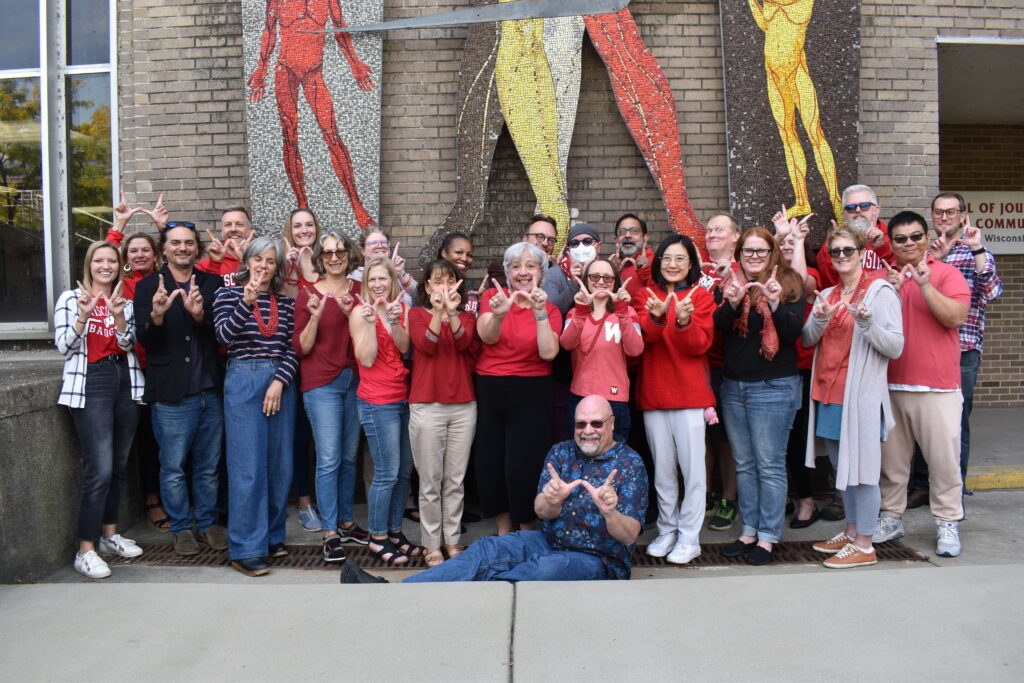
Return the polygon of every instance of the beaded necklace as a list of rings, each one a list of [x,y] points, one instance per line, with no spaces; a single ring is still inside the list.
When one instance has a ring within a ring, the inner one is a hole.
[[[260,334],[265,338],[271,338],[276,334],[279,326],[279,317],[277,299],[275,294],[269,292],[270,302],[270,317],[268,322],[264,321],[262,314],[258,305],[258,299],[252,303],[254,316],[256,320]]]

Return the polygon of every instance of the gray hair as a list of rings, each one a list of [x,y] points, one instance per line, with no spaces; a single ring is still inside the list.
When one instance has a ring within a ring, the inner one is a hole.
[[[359,254],[349,238],[341,232],[333,229],[328,229],[319,238],[315,247],[312,258],[315,271],[320,275],[324,275],[326,270],[323,258],[323,245],[325,240],[330,237],[335,239],[346,251],[348,258],[346,274],[353,272],[360,262]]]
[[[850,186],[843,190],[841,204],[846,205],[848,195],[855,192],[862,191],[869,193],[874,204],[878,205],[878,200],[876,192],[869,186],[861,184],[856,184]]]
[[[504,253],[503,260],[503,268],[507,282],[509,279],[509,269],[512,262],[514,260],[523,258],[523,251],[528,252],[529,257],[539,264],[541,271],[540,281],[543,282],[548,266],[548,258],[546,253],[538,246],[530,242],[516,242],[507,248]]]
[[[256,237],[246,248],[241,259],[241,264],[236,274],[235,283],[243,286],[248,283],[250,276],[248,265],[250,259],[271,249],[275,252],[276,265],[275,272],[270,282],[269,291],[276,293],[280,292],[284,279],[285,257],[284,251],[280,241],[269,236]]]

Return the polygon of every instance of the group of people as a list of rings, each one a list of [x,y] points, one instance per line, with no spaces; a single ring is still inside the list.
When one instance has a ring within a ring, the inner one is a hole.
[[[818,520],[811,473],[821,455],[830,459],[845,513],[845,529],[814,546],[834,569],[875,563],[874,543],[900,538],[915,447],[924,459],[939,555],[959,555],[971,403],[987,303],[1002,292],[994,262],[958,195],[943,192],[932,201],[933,238],[923,215],[903,210],[884,223],[875,191],[857,184],[843,192],[843,214],[816,255],[807,247],[808,219],[776,214],[772,226],[743,229],[730,213],[715,213],[706,223],[708,255],[702,257],[689,237],[674,234],[651,246],[645,221],[629,212],[616,221],[612,253],[591,224],[573,224],[563,253],[554,254],[557,226],[552,218],[536,215],[475,289],[466,282],[474,251],[470,236],[452,233],[416,280],[383,229],[370,226],[357,247],[344,232],[322,227],[311,209],[293,210],[280,237],[256,236],[242,206],[224,210],[219,238],[208,231],[207,258],[196,225],[120,202],[109,239],[89,246],[82,283],[61,296],[55,313],[56,345],[67,357],[60,402],[70,407],[86,463],[79,513],[77,569],[91,578],[110,575],[102,554],[140,555],[139,545],[117,533],[116,518],[128,455],[144,410],[156,444],[160,501],[179,554],[196,554],[200,543],[227,550],[233,567],[250,576],[266,574],[270,559],[286,555],[285,522],[293,478],[304,528],[322,533],[325,562],[345,562],[345,543],[362,543],[382,562],[400,567],[421,554],[428,569],[411,580],[629,578],[629,558],[646,517],[649,474],[657,509],[657,535],[645,552],[682,565],[699,556],[701,526],[726,531],[741,519],[740,535],[722,550],[757,566],[772,561],[790,503],[795,529]],[[497,533],[466,548],[460,541],[468,469],[474,470],[482,515],[495,518]],[[367,494],[367,530],[353,519],[360,431],[366,436],[373,471]],[[418,475],[419,544],[407,539],[401,527],[414,469]],[[122,234],[131,215],[141,210],[159,225],[158,241],[144,233]],[[217,494],[222,447],[227,471],[227,528],[220,527]],[[303,484],[309,441],[315,443],[315,506]],[[376,580],[347,561],[342,581]]]

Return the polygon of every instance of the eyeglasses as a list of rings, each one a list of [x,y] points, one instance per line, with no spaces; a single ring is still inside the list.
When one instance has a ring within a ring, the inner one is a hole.
[[[669,256],[662,256],[660,260],[662,264],[667,265],[684,265],[689,262],[689,257],[684,255],[675,257]]]
[[[586,246],[592,246],[597,242],[592,238],[586,237],[572,240],[567,243],[570,248],[575,248],[581,245]]]
[[[850,257],[859,251],[856,247],[848,246],[847,247],[837,248],[832,248],[828,250],[829,255],[834,259],[838,258],[841,256],[846,257]]]
[[[339,258],[341,258],[347,255],[347,249],[336,249],[332,250],[322,250],[322,256],[324,260],[329,260],[336,256]]]
[[[741,248],[740,252],[742,256],[750,258],[767,258],[771,251],[771,248]]]
[[[872,202],[859,202],[861,203],[845,205],[844,204],[843,208],[845,212],[853,213],[859,210],[863,212],[874,206],[878,206]]]
[[[542,233],[527,233],[527,237],[531,238],[537,242],[550,243],[554,243],[557,237],[553,236],[548,236]]]
[[[599,430],[603,428],[608,421],[612,419],[613,416],[609,416],[603,419],[586,421],[578,420],[575,421],[575,429],[578,431],[585,429],[588,425],[595,430]]]
[[[366,242],[365,246],[368,247],[375,248],[384,247],[384,248],[388,247],[389,243],[387,240],[376,240],[374,241]]]
[[[642,228],[638,227],[621,227],[617,229],[617,235],[622,236],[638,236],[642,234]]]
[[[959,207],[954,209],[932,209],[931,214],[932,212],[933,217],[939,218],[942,217],[949,218],[953,218],[957,216],[960,212]]]
[[[602,282],[609,284],[614,283],[615,279],[615,275],[611,274],[604,274],[592,273],[588,274],[587,278],[590,283],[595,284]]]
[[[914,242],[918,242],[924,239],[926,235],[924,232],[919,231],[908,235],[896,235],[891,237],[892,242],[900,245],[904,244],[909,240]]]
[[[171,221],[166,223],[166,229],[169,229],[177,227],[183,227],[191,229],[194,229],[195,227],[194,223],[185,221]]]

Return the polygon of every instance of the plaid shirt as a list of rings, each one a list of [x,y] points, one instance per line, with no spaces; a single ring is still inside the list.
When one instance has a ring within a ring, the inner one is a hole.
[[[82,292],[79,288],[64,292],[59,298],[54,311],[55,343],[57,350],[66,357],[63,373],[63,380],[58,403],[73,408],[84,408],[86,401],[85,393],[88,364],[88,356],[86,336],[75,331],[74,323],[80,313],[77,301]],[[137,401],[141,401],[144,390],[144,378],[133,349],[135,338],[135,326],[133,304],[130,300],[126,302],[124,313],[127,325],[124,332],[117,332],[116,337],[118,346],[125,351],[128,359],[132,398]]]
[[[1002,284],[996,269],[995,259],[991,252],[985,249],[986,263],[981,272],[976,272],[976,259],[967,245],[959,243],[954,246],[943,260],[946,263],[955,267],[962,273],[968,284],[971,294],[968,316],[959,331],[959,335],[961,352],[976,350],[982,353],[986,311],[988,303],[1001,295],[1003,290]]]

